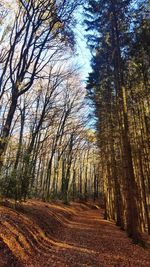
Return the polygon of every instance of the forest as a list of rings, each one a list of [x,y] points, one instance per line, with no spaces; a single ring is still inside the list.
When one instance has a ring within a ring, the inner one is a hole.
[[[150,0],[6,0],[0,2],[0,267],[38,266],[75,267],[136,266],[143,267],[150,266],[150,119]],[[82,46],[88,63],[84,64],[83,56],[79,46]],[[115,254],[115,248],[118,253],[118,259]]]

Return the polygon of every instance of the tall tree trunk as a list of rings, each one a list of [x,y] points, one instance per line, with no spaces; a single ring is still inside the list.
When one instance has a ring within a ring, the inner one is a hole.
[[[3,127],[1,136],[0,141],[0,173],[3,165],[4,159],[4,157],[3,156],[5,152],[7,147],[8,141],[9,136],[12,122],[14,115],[14,114],[16,110],[18,97],[17,98],[17,94],[14,94],[12,97],[12,98],[9,110],[7,116],[5,124]]]
[[[120,39],[120,38],[117,15],[116,10],[115,2],[116,1],[112,0],[112,8],[113,12],[112,29],[113,43],[113,47],[116,51],[114,57],[114,62],[115,78],[117,95],[121,105],[122,111],[122,137],[124,157],[125,171],[126,192],[127,214],[127,232],[130,237],[136,242],[140,241],[141,239],[140,231],[139,227],[138,208],[137,201],[138,203],[138,195],[133,166],[132,157],[131,147],[129,133],[129,126],[127,110],[127,106],[125,89],[124,85],[123,72],[121,62]]]

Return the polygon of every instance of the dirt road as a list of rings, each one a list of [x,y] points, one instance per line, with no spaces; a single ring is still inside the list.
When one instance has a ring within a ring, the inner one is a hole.
[[[145,267],[150,266],[150,250],[142,248],[132,243],[132,242],[126,235],[126,233],[118,229],[113,222],[108,222],[103,219],[103,211],[100,209],[94,209],[89,206],[82,204],[74,204],[68,207],[61,204],[47,204],[36,201],[29,201],[23,208],[22,210],[17,212],[11,209],[4,207],[0,208],[1,215],[0,226],[0,254],[1,258],[0,263],[0,267],[19,267],[23,266],[36,267],[84,267],[105,267],[109,266],[116,267]]]

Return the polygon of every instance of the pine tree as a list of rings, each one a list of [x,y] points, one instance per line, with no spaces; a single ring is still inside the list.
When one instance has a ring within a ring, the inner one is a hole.
[[[95,108],[96,117],[98,118],[97,123],[98,138],[100,150],[102,154],[105,186],[106,212],[106,217],[115,219],[118,226],[119,224],[123,229],[125,225],[128,234],[136,242],[140,241],[141,237],[140,233],[139,210],[139,189],[137,185],[137,180],[133,157],[133,143],[131,133],[131,122],[129,110],[129,93],[131,94],[129,87],[129,74],[128,76],[129,60],[131,53],[130,48],[133,41],[135,23],[133,19],[134,9],[132,1],[113,1],[98,1],[88,1],[86,8],[86,18],[85,22],[89,33],[87,37],[88,42],[93,53],[92,64],[93,71],[89,75],[87,88],[89,97],[92,98]],[[126,209],[125,216],[123,216],[124,207]],[[147,77],[145,71],[143,77]],[[149,80],[144,78],[145,82]]]

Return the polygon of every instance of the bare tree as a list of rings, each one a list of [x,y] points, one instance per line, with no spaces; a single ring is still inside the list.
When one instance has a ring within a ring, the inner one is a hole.
[[[49,0],[44,1],[28,0],[30,1],[23,0],[19,0],[19,5],[17,15],[16,13],[14,24],[11,31],[9,41],[9,50],[3,54],[5,58],[4,62],[1,67],[0,88],[0,100],[4,96],[6,91],[9,90],[9,107],[4,125],[2,129],[0,143],[0,170],[3,164],[3,158],[2,156],[6,149],[11,126],[19,97],[27,92],[32,86],[36,78],[39,78],[40,74],[43,69],[52,58],[60,46],[58,44],[70,39],[71,40],[72,33],[71,35],[70,25],[73,17],[72,14],[78,5],[78,0],[75,4],[73,1],[57,2]]]

